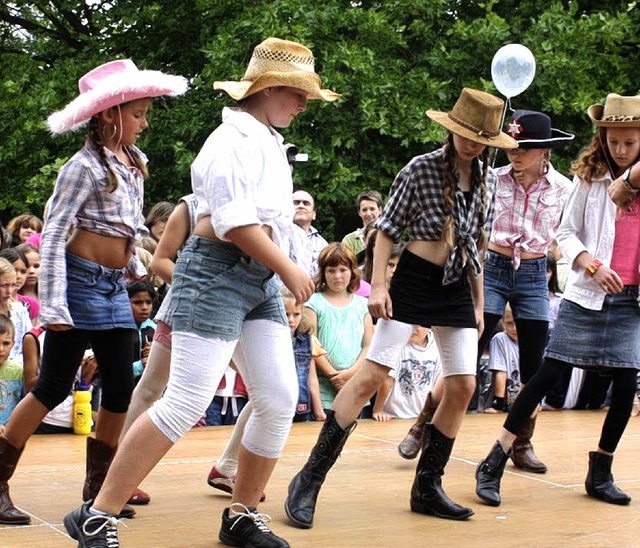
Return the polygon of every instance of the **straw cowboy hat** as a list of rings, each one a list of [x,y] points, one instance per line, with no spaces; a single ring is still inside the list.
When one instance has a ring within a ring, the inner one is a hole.
[[[215,90],[225,90],[233,99],[241,100],[266,88],[277,86],[284,86],[302,89],[308,93],[308,99],[318,99],[326,101],[336,101],[341,95],[330,90],[321,88],[321,80],[314,70],[314,58],[311,50],[295,42],[270,37],[255,47],[244,76],[240,81],[216,81],[213,86]]]
[[[587,112],[593,124],[599,127],[640,127],[640,96],[622,96],[615,93],[611,93],[607,95],[604,105],[596,104],[590,106]]]
[[[506,127],[506,132],[518,142],[518,148],[523,149],[543,149],[558,148],[567,144],[574,139],[574,135],[559,130],[551,127],[551,121],[548,115],[541,112],[526,110],[516,110],[513,114],[509,122]]]
[[[99,113],[114,106],[139,99],[166,95],[175,96],[185,94],[188,86],[186,78],[166,74],[159,71],[139,70],[130,58],[108,62],[95,68],[80,78],[78,83],[80,95],[72,101],[63,109],[50,115],[46,123],[53,134],[62,134],[68,131],[77,129]]]
[[[428,117],[455,134],[486,146],[509,149],[517,148],[518,144],[512,137],[500,131],[501,120],[504,103],[501,99],[485,92],[469,88],[464,88],[459,98],[450,112],[443,112],[429,109],[426,113]]]

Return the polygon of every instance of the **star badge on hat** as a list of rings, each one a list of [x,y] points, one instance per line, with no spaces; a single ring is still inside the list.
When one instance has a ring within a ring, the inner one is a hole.
[[[517,119],[513,119],[508,125],[507,133],[513,137],[515,138],[518,135],[522,132],[522,127],[519,123]]]

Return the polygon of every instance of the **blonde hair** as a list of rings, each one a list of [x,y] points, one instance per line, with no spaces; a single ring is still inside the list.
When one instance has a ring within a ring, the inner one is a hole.
[[[307,334],[313,334],[314,331],[313,326],[310,320],[307,312],[306,307],[302,306],[302,316],[301,321],[297,329],[300,333]],[[287,287],[283,286],[280,290],[281,295],[284,300],[293,300],[295,303],[295,297]]]
[[[14,276],[16,272],[14,266],[6,259],[2,257],[0,257],[0,277],[9,274],[14,274]]]
[[[153,255],[148,251],[144,248],[136,245],[136,251],[139,258],[142,263],[145,267],[148,273],[148,280],[153,286],[156,290],[164,284],[164,282],[158,275],[154,274],[151,268],[151,263],[153,259]]]

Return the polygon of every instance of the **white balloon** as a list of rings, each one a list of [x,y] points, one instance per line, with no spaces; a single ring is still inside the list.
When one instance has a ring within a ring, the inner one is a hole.
[[[520,44],[508,44],[499,49],[494,56],[492,61],[491,70],[492,80],[498,91],[508,98],[518,95],[527,89],[534,79],[536,67],[535,59],[531,51],[526,47]]]

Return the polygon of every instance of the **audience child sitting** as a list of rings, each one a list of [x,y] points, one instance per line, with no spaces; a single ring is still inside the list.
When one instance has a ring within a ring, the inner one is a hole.
[[[502,323],[504,331],[495,335],[491,340],[490,344],[488,369],[493,372],[492,386],[493,390],[493,398],[491,406],[485,409],[484,413],[496,413],[500,411],[507,411],[517,396],[521,388],[519,364],[519,357],[518,336],[514,317],[510,306],[507,302],[502,319]]]
[[[387,421],[393,418],[416,418],[423,409],[425,401],[430,394],[434,403],[439,402],[441,395],[435,393],[437,382],[441,375],[441,362],[434,335],[430,329],[422,326],[416,326],[402,353],[397,370],[389,370],[389,378],[384,382],[377,395],[373,410],[373,420]]]
[[[24,334],[32,328],[32,324],[27,309],[20,303],[12,299],[17,282],[16,271],[13,265],[4,258],[0,258],[0,313],[10,318],[14,327],[14,340],[21,341]],[[14,344],[9,355],[10,359],[17,362],[21,365],[23,361],[21,344]]]
[[[22,365],[10,359],[10,354],[15,342],[15,329],[10,319],[5,315],[0,314],[0,425],[6,425],[12,412],[19,402],[22,396],[23,386],[23,372]]]
[[[36,323],[39,313],[39,303],[36,297],[29,296],[18,293],[23,287],[26,281],[27,273],[27,260],[23,253],[16,248],[8,248],[0,251],[0,257],[7,259],[11,263],[15,270],[16,274],[16,283],[12,295],[12,299],[21,303],[25,306],[29,313],[32,323]]]
[[[214,397],[206,412],[204,417],[206,426],[232,425],[236,424],[240,413],[248,402],[248,393],[241,376],[234,367],[228,366]]]
[[[127,291],[137,329],[138,338],[134,340],[134,360],[133,365],[134,377],[137,382],[141,376],[147,362],[156,327],[155,323],[150,317],[156,296],[156,292],[150,282],[146,281],[139,281],[127,285]]]

